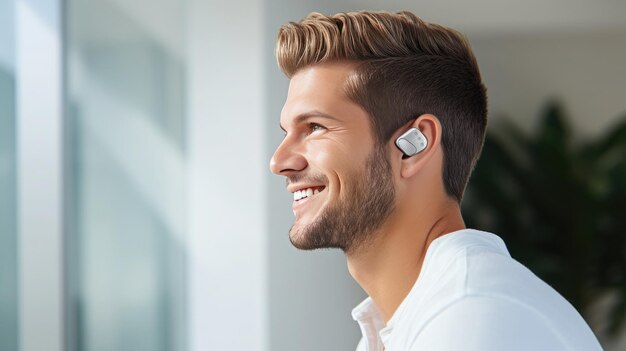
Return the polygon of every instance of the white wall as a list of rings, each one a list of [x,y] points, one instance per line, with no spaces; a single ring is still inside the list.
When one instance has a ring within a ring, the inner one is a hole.
[[[16,68],[15,72],[16,88],[17,211],[18,245],[19,336],[18,343],[22,351],[48,350],[59,351],[63,349],[64,341],[63,309],[64,287],[62,232],[62,96],[61,92],[62,82],[61,6],[58,0],[21,0],[16,2]]]
[[[558,98],[564,105],[577,134],[588,137],[596,136],[604,131],[620,117],[626,118],[626,30],[616,30],[534,33],[527,33],[507,35],[475,35],[470,39],[478,60],[485,83],[488,89],[490,115],[497,124],[497,119],[503,115],[513,118],[522,126],[528,129],[533,126],[541,109],[549,98]]]
[[[187,128],[188,147],[189,279],[188,309],[189,317],[189,349],[194,351],[217,350],[267,350],[267,280],[267,210],[265,201],[267,172],[263,150],[265,145],[264,120],[264,103],[262,31],[263,11],[260,0],[222,2],[188,0],[188,92],[189,124]]]

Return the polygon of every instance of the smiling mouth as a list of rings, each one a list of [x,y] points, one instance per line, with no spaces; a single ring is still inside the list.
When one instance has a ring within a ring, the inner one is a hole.
[[[320,186],[318,187],[313,187],[300,190],[293,193],[294,199],[295,202],[303,200],[311,197],[319,193],[325,189],[325,186]]]

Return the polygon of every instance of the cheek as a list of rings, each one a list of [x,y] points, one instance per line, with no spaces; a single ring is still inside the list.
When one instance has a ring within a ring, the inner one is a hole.
[[[343,168],[347,166],[356,166],[363,163],[367,158],[371,149],[371,141],[357,135],[349,135],[346,133],[341,134],[337,133],[337,135],[330,136],[326,139],[318,140],[311,144],[308,151],[312,158],[321,164],[339,168]]]
[[[328,178],[330,194],[331,198],[338,199],[344,202],[347,197],[351,196],[351,192],[347,190],[354,186],[357,178],[361,176],[368,156],[362,148],[354,150],[344,145],[332,145],[335,147],[319,148],[309,154],[311,157],[310,165],[314,167],[314,172],[321,172]]]
[[[310,145],[307,151],[309,162],[318,169],[325,171],[333,171],[346,165],[346,161],[350,161],[350,152],[349,148],[336,142],[326,141],[320,141]]]

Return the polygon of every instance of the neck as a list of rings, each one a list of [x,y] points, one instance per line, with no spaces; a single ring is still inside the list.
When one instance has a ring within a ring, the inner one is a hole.
[[[429,216],[402,216],[403,220],[397,217],[391,218],[381,230],[375,241],[365,247],[347,255],[348,268],[353,277],[372,299],[380,311],[386,324],[391,318],[401,303],[409,293],[419,276],[428,247],[437,238],[448,233],[465,228],[458,204],[447,203]],[[432,219],[424,222],[424,217]]]

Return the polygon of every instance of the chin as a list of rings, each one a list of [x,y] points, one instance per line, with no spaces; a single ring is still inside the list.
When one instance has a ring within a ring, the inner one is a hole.
[[[311,227],[305,226],[293,225],[289,233],[289,238],[293,246],[298,249],[308,251],[320,249],[329,249],[333,248],[340,249],[346,253],[345,247],[332,238],[332,234],[327,231],[320,232],[312,229]]]
[[[292,245],[296,248],[302,250],[313,250],[316,248],[311,245],[312,240],[308,237],[311,233],[307,233],[306,229],[302,226],[298,224],[294,224],[289,232],[289,238]]]

